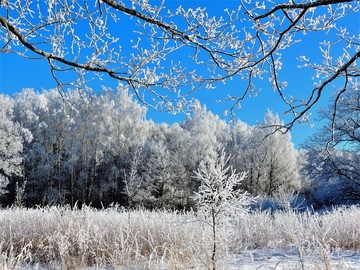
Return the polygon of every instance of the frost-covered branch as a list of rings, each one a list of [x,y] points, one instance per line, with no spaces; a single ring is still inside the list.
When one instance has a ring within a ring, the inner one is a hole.
[[[279,131],[284,128],[289,131],[297,122],[308,122],[310,113],[313,108],[323,96],[323,92],[337,81],[343,81],[345,92],[348,78],[353,77],[358,77],[360,73],[357,62],[360,55],[359,46],[359,37],[354,35],[345,28],[338,26],[337,22],[350,15],[359,11],[359,5],[358,1],[340,0],[320,0],[307,3],[298,3],[294,2],[274,4],[265,2],[261,4],[248,1],[242,1],[242,5],[253,22],[256,32],[255,34],[261,46],[263,57],[260,61],[264,64],[269,66],[270,81],[274,90],[278,93],[281,99],[289,108],[284,114],[293,114],[292,119],[282,126],[278,126]],[[307,94],[299,98],[286,95],[287,81],[281,81],[281,69],[284,69],[281,57],[283,52],[290,50],[297,43],[301,43],[305,36],[313,32],[323,32],[334,36],[333,41],[329,36],[327,41],[318,44],[322,54],[323,62],[319,64],[305,55],[301,55],[299,59],[303,64],[298,68],[311,68],[317,74],[313,77],[321,79],[314,83],[314,87],[309,86]]]
[[[21,57],[47,59],[52,76],[61,91],[71,88],[83,88],[95,81],[101,81],[105,84],[112,80],[117,81],[131,89],[142,102],[159,110],[177,112],[186,110],[193,97],[194,92],[204,89],[212,89],[234,78],[238,83],[237,89],[226,89],[225,100],[229,102],[229,112],[234,116],[245,98],[258,95],[261,89],[271,89],[277,92],[281,102],[287,106],[284,112],[292,116],[282,128],[290,129],[298,122],[308,122],[311,110],[323,97],[323,92],[334,84],[360,75],[357,63],[359,56],[360,37],[351,29],[347,29],[339,23],[359,12],[359,1],[341,0],[319,0],[308,2],[290,2],[274,4],[273,1],[257,2],[243,0],[240,4],[213,16],[205,7],[187,8],[180,6],[174,8],[164,0],[155,5],[147,1],[84,0],[48,1],[37,2],[25,1],[0,1],[0,45],[2,53],[18,53]],[[286,81],[282,72],[290,68],[304,68],[314,70],[314,77],[304,91],[297,91],[296,96],[286,92],[291,82]],[[320,63],[302,52],[293,52],[295,46],[311,38],[311,33],[324,34],[326,41],[311,45],[308,50],[319,50],[322,59]],[[284,61],[288,51],[293,59]]]
[[[281,10],[283,13],[285,10],[294,9],[306,9],[313,8],[321,6],[326,6],[328,5],[348,2],[352,2],[354,0],[317,0],[319,1],[315,1],[308,3],[296,3],[294,2],[286,4],[278,4],[269,11],[264,14],[254,17],[255,20],[259,20],[265,18],[269,16],[277,11]]]

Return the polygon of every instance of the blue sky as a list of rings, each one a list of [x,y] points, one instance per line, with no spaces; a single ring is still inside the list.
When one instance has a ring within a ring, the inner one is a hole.
[[[20,91],[24,88],[33,88],[39,91],[52,88],[56,86],[56,84],[51,76],[47,61],[43,60],[33,60],[25,59],[14,54],[6,54],[0,53],[0,92],[11,95]],[[320,52],[318,42],[328,38],[332,38],[319,33],[315,33],[308,36],[304,37],[304,42],[297,44],[283,55],[284,66],[287,67],[279,72],[281,78],[285,78],[289,83],[286,93],[296,95],[306,93],[312,88],[313,82],[311,78],[314,74],[311,70],[297,69],[297,58],[300,52],[311,56],[315,61],[319,61]],[[270,89],[270,85],[266,80],[263,84],[257,85],[262,89],[257,97],[249,97],[241,104],[243,109],[236,111],[236,117],[249,124],[254,125],[261,121],[269,108],[274,112],[279,113],[280,117],[286,121],[288,117],[282,114],[286,109],[279,96]],[[222,113],[232,105],[228,103],[218,103],[217,100],[224,99],[229,91],[233,92],[241,89],[242,83],[239,78],[235,79],[224,84],[218,84],[216,90],[208,90],[202,89],[194,95],[202,104],[206,104],[207,108],[224,119],[229,120]],[[235,7],[238,1],[228,0],[201,0],[197,1],[191,0],[183,0],[181,1],[169,0],[165,2],[167,8],[174,9],[180,4],[185,8],[198,6],[205,7],[210,15],[221,16],[225,8],[230,8]],[[305,124],[301,125],[297,124],[292,131],[293,142],[298,146],[322,124],[315,122],[316,114],[316,110],[327,104],[327,97],[325,96],[319,104],[312,110],[314,127]],[[162,113],[149,109],[148,117],[157,122],[166,122],[170,123],[183,120],[185,116],[181,114],[177,115]],[[359,33],[359,18],[355,13],[354,17],[344,20],[343,25],[355,33]],[[100,83],[106,86],[116,88],[117,82],[106,79]],[[331,89],[328,89],[326,95],[331,93]]]

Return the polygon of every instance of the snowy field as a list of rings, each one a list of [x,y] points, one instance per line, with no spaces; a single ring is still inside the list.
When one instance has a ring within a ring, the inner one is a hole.
[[[212,232],[206,222],[200,219],[196,213],[183,213],[167,211],[155,211],[139,210],[130,212],[116,208],[97,210],[86,207],[80,210],[72,210],[68,208],[53,207],[44,209],[26,209],[16,208],[0,210],[0,269],[156,269],[211,269]],[[232,222],[232,226],[225,229],[219,224],[216,241],[217,246],[216,269],[327,269],[360,269],[360,207],[340,208],[324,213],[298,213],[291,210],[273,213],[257,212],[244,214]]]
[[[269,270],[273,269],[282,270],[312,269],[314,270],[325,269],[348,270],[360,269],[360,254],[352,251],[346,251],[339,254],[331,254],[331,263],[327,268],[323,266],[323,262],[319,261],[319,257],[315,256],[305,256],[301,261],[298,255],[287,251],[267,251],[253,250],[251,251],[246,251],[241,255],[237,255],[229,256],[228,261],[228,265],[222,268],[233,270],[252,270],[256,269],[263,270]],[[38,265],[19,267],[19,270],[37,270],[60,269],[62,267],[45,267],[47,266],[36,264]],[[144,269],[140,266],[138,267],[134,266],[132,267],[126,267],[121,269]],[[110,267],[102,268],[104,270],[113,270],[116,268]],[[87,267],[87,270],[94,270],[97,268]],[[158,269],[166,269],[166,267],[159,266]],[[182,269],[180,266],[178,269]]]
[[[250,250],[252,251],[246,251],[240,255],[228,255],[227,266],[221,268],[232,270],[252,270],[256,269],[263,270],[269,270],[273,269],[284,270],[311,269],[315,270],[324,269],[349,270],[360,269],[360,254],[352,251],[345,251],[340,253],[335,253],[331,255],[331,263],[324,267],[324,261],[321,261],[320,257],[316,256],[306,256],[302,259],[299,258],[298,254],[284,250],[280,251]],[[61,266],[55,267],[48,267],[43,265],[37,264],[36,265],[19,267],[19,270],[38,270],[61,269]],[[125,267],[121,269],[144,269],[140,266],[138,267],[134,266],[132,267]],[[100,269],[107,270],[112,270],[117,269],[112,267],[102,268]],[[100,268],[87,267],[88,270],[94,270]],[[168,269],[163,266],[159,266],[158,269]],[[181,266],[177,269],[182,269]]]
[[[273,269],[281,270],[302,269],[311,269],[315,270],[322,269],[332,269],[336,270],[355,269],[360,269],[360,254],[353,251],[346,251],[339,253],[334,253],[330,255],[331,260],[329,261],[320,254],[316,255],[306,255],[301,259],[295,250],[294,252],[282,250],[283,251],[273,251],[269,250],[265,251],[255,250],[251,251],[246,251],[241,255],[234,256],[230,261],[229,265],[229,269],[253,270],[256,269],[262,270]]]

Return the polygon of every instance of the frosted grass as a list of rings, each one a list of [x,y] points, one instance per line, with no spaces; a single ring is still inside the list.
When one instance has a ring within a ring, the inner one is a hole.
[[[167,211],[134,210],[130,212],[117,208],[98,210],[87,207],[75,210],[65,207],[52,207],[35,209],[12,208],[0,210],[0,269],[35,269],[45,265],[47,269],[206,269],[210,264],[211,245],[209,240],[211,236],[210,227],[204,222],[199,221],[195,212],[184,213]],[[242,269],[249,259],[249,254],[258,254],[265,251],[284,250],[283,255],[288,251],[291,257],[297,259],[293,269],[309,269],[314,266],[320,269],[335,269],[334,253],[339,258],[347,252],[352,252],[354,259],[360,252],[360,207],[340,208],[324,213],[317,213],[288,211],[271,213],[261,211],[244,214],[233,221],[230,240],[219,239],[222,255],[218,259],[218,269],[230,269],[232,264]]]

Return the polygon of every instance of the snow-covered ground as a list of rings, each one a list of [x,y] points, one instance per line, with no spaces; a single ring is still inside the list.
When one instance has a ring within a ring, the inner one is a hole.
[[[248,250],[242,254],[229,256],[227,266],[222,266],[218,269],[237,270],[315,270],[327,269],[340,270],[360,270],[360,254],[352,251],[347,251],[339,253],[335,253],[331,254],[331,261],[320,255],[306,255],[301,260],[296,251],[276,250],[278,251],[270,250]],[[60,270],[62,267],[49,267],[42,265],[35,265],[30,267],[24,266],[17,270]],[[139,270],[143,269],[143,266],[133,266],[122,270]],[[162,266],[157,266],[154,270],[171,270],[173,269]],[[119,270],[115,268],[109,267],[107,268],[101,268],[101,270]],[[89,267],[87,270],[100,270],[98,268]]]
[[[352,251],[347,251],[339,253],[334,253],[330,255],[331,261],[327,259],[324,255],[319,254],[315,255],[306,255],[301,259],[297,253],[289,251],[253,250],[249,250],[240,255],[236,255],[229,259],[229,269],[254,270],[254,269],[265,270],[273,269],[280,270],[302,269],[307,270],[332,269],[337,270],[360,269],[360,254]]]

